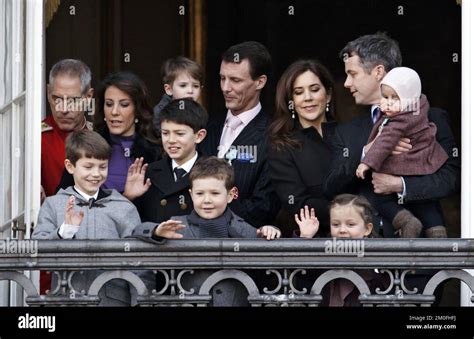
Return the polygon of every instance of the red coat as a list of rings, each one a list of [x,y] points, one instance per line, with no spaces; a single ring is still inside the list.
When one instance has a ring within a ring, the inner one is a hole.
[[[54,195],[64,169],[65,153],[65,142],[68,132],[61,131],[54,120],[53,116],[51,115],[43,120],[41,139],[41,183],[47,196]]]
[[[361,162],[367,165],[377,172],[395,175],[425,175],[434,173],[441,167],[448,158],[447,154],[440,144],[436,140],[436,133],[437,129],[435,124],[428,121],[427,113],[429,108],[429,104],[425,95],[422,95],[420,101],[420,110],[418,115],[411,111],[402,112],[388,119],[381,132]],[[409,138],[410,142],[413,147],[410,151],[397,155],[390,155],[401,138]],[[368,142],[372,141],[378,134],[379,128],[386,119],[384,115],[375,124],[369,137]]]
[[[68,132],[61,131],[54,120],[53,116],[51,115],[46,118],[42,122],[41,145],[41,184],[45,191],[46,196],[50,196],[54,195],[62,175],[64,169],[65,151],[65,142]],[[51,274],[45,271],[41,271],[40,276],[40,293],[45,294],[51,287]]]

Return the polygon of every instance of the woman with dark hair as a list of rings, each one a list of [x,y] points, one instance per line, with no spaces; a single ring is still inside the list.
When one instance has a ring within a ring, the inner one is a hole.
[[[285,71],[278,82],[276,92],[276,111],[272,123],[269,128],[269,134],[272,147],[270,153],[269,158],[270,178],[284,208],[290,215],[291,227],[298,229],[293,217],[306,205],[314,209],[317,217],[321,223],[322,232],[327,232],[329,228],[328,201],[323,194],[323,182],[329,170],[331,155],[330,147],[327,143],[334,131],[335,124],[331,117],[334,110],[334,83],[328,70],[321,64],[315,60],[299,60],[290,65]]]
[[[118,72],[108,76],[100,85],[97,94],[96,111],[94,117],[94,129],[106,139],[112,147],[112,157],[109,163],[109,171],[107,180],[104,185],[107,188],[113,188],[123,193],[129,167],[136,158],[144,157],[144,163],[150,163],[159,159],[162,150],[158,135],[153,125],[153,112],[149,102],[149,95],[145,84],[138,76],[130,72]]]
[[[161,141],[153,125],[153,112],[149,102],[149,96],[145,83],[134,73],[123,71],[111,74],[105,78],[99,86],[96,96],[96,108],[93,121],[94,130],[103,136],[112,147],[112,156],[109,162],[108,177],[103,187],[123,192],[129,168],[135,159],[144,157],[143,163],[150,163],[160,159],[162,150]],[[64,171],[59,188],[65,188],[74,184],[71,177]]]

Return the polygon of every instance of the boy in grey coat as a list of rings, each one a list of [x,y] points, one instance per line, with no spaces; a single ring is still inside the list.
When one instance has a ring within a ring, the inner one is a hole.
[[[98,133],[87,130],[71,133],[66,142],[66,155],[65,166],[68,172],[73,175],[75,185],[65,190],[61,189],[56,195],[46,199],[39,212],[38,223],[32,235],[32,239],[120,239],[131,235],[132,231],[140,222],[138,212],[133,204],[115,190],[99,189],[107,177],[108,162],[111,154],[111,147]],[[101,299],[100,306],[130,306],[130,296],[128,284],[121,280],[113,280],[108,282],[98,295]],[[100,271],[85,271],[84,274],[75,273],[71,283],[77,293],[87,289],[95,278],[103,272]],[[58,282],[53,280],[53,287]]]
[[[251,238],[264,237],[269,240],[279,238],[281,234],[280,230],[273,226],[266,226],[256,229],[234,213],[227,206],[238,194],[233,181],[233,169],[225,160],[214,157],[210,157],[199,160],[190,172],[189,178],[191,185],[190,192],[194,208],[190,215],[175,217],[159,224],[147,222],[141,224],[134,230],[132,235],[143,240],[160,244],[166,239],[193,238]],[[246,292],[241,285],[231,280],[225,280],[215,285],[212,291],[213,296],[212,301],[212,306],[243,306],[248,304]],[[198,290],[201,285],[213,272],[208,270],[196,270],[194,274],[189,276],[189,280],[183,279],[184,288]],[[151,288],[155,288],[152,281]]]

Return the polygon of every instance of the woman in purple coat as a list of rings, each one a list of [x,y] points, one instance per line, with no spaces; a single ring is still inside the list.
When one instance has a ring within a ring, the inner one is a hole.
[[[153,112],[149,102],[148,90],[142,80],[132,72],[118,72],[108,76],[102,83],[98,90],[96,111],[94,117],[94,129],[106,139],[112,147],[112,157],[109,163],[109,174],[104,186],[109,189],[113,188],[123,193],[129,167],[136,158],[143,157],[146,164],[160,159],[162,150],[158,135],[153,125]]]
[[[103,187],[123,192],[129,168],[136,158],[144,158],[143,163],[150,163],[160,159],[162,150],[161,141],[153,125],[153,112],[149,102],[148,91],[143,81],[136,75],[130,72],[117,72],[106,77],[100,85],[96,95],[96,108],[94,116],[94,129],[112,146],[112,156],[109,162],[108,177]],[[74,185],[72,178],[65,170],[57,190]]]

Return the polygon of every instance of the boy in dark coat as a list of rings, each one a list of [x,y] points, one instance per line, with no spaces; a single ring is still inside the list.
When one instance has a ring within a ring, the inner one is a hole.
[[[142,159],[137,159],[130,168],[124,193],[128,199],[133,200],[138,209],[142,222],[148,221],[158,223],[169,219],[173,216],[189,214],[192,209],[192,203],[189,193],[190,182],[188,174],[199,157],[196,147],[206,136],[205,128],[208,118],[207,112],[202,106],[190,99],[181,99],[173,101],[160,112],[160,124],[163,147],[167,155],[161,160],[142,166]]]

